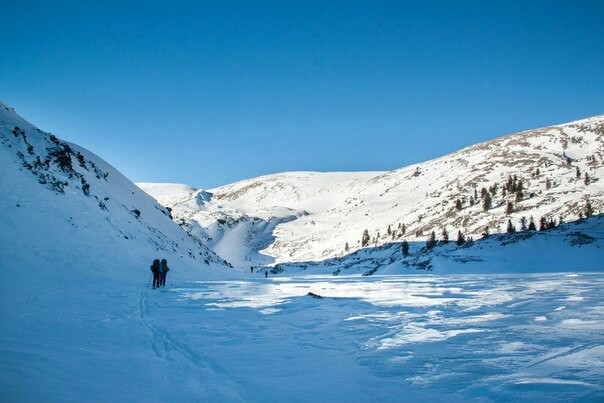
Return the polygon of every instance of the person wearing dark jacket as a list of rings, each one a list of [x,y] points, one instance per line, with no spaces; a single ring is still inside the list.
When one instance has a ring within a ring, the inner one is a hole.
[[[161,277],[160,272],[161,268],[159,259],[155,259],[150,267],[151,270],[153,274],[153,287],[154,289],[159,287],[160,285]]]
[[[167,261],[166,259],[162,259],[161,262],[160,266],[161,276],[160,281],[160,285],[165,287],[166,279],[168,271],[170,270],[168,266]]]

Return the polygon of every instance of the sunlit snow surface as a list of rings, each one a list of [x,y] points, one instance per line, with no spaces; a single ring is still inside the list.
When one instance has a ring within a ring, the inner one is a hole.
[[[427,276],[390,276],[367,278],[352,277],[342,278],[308,277],[192,283],[187,287],[173,289],[164,309],[188,312],[190,322],[202,322],[195,334],[183,335],[192,345],[197,338],[207,351],[228,356],[224,361],[225,371],[237,377],[260,378],[266,387],[296,390],[301,398],[311,398],[308,388],[330,385],[326,399],[355,398],[368,401],[373,397],[399,401],[401,391],[408,391],[411,396],[446,396],[461,400],[481,397],[490,400],[529,399],[541,401],[574,399],[600,401],[604,400],[604,276],[600,274],[541,274],[536,275]],[[319,299],[306,296],[309,292],[323,296]],[[211,337],[202,335],[211,328]],[[268,393],[266,397],[282,397]]]

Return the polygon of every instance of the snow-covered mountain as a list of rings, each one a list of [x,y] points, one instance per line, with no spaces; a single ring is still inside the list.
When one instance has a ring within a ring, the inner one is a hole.
[[[34,128],[4,105],[0,105],[0,302],[0,402],[79,401],[146,402],[247,401],[321,400],[330,401],[394,401],[405,395],[410,400],[469,400],[602,401],[602,340],[602,274],[427,276],[423,274],[463,271],[602,271],[604,244],[604,215],[590,217],[549,230],[496,235],[458,247],[451,242],[428,249],[416,231],[440,218],[452,224],[464,213],[468,232],[492,220],[505,220],[501,205],[483,213],[479,204],[468,207],[466,183],[487,169],[485,165],[455,169],[461,180],[446,189],[446,167],[469,153],[389,173],[291,173],[268,176],[205,192],[180,185],[143,185],[173,209],[166,209],[93,153]],[[589,196],[594,211],[601,209],[600,147],[591,154],[567,151],[572,166],[548,164],[537,177],[526,175],[526,198],[515,204],[512,216],[549,212],[575,218]],[[150,260],[162,257],[171,263],[174,286],[155,290],[147,287]],[[392,233],[363,249],[355,243],[362,230],[381,231],[390,223]],[[403,273],[416,276],[345,276],[331,281],[323,276],[276,277],[278,273],[327,274],[390,274]],[[247,270],[233,270],[197,239],[226,255],[234,256]],[[475,179],[478,187],[512,172],[525,179],[524,171],[511,168]],[[295,261],[275,264],[250,274],[248,258],[255,262]],[[577,165],[591,177],[587,185],[570,175]],[[449,216],[452,194],[460,198],[463,207]],[[591,123],[585,141],[601,140]],[[401,239],[409,239],[410,256],[402,256]],[[441,195],[422,195],[442,181]],[[350,242],[350,251],[341,257],[343,242]],[[190,235],[170,219],[171,215],[196,237]],[[493,197],[495,207],[502,197],[500,188]],[[420,219],[418,211],[432,206],[432,210]],[[549,176],[550,189],[540,188]],[[320,262],[301,262],[307,256]]]
[[[601,179],[604,156],[604,114],[570,123],[517,133],[466,148],[444,157],[388,172],[323,173],[313,172],[289,172],[255,178],[206,191],[184,185],[142,183],[138,185],[170,209],[175,220],[188,231],[208,244],[217,254],[238,265],[269,265],[287,262],[321,261],[347,255],[366,246],[378,246],[403,240],[424,242],[433,230],[439,240],[445,229],[453,241],[460,230],[466,237],[479,238],[488,226],[489,233],[505,232],[509,221],[519,230],[524,216],[528,224],[532,215],[537,227],[542,217],[549,221],[573,221],[583,216],[589,205],[593,212],[601,212],[604,206],[604,183]],[[362,240],[365,229],[368,236]]]
[[[68,143],[38,129],[20,117],[8,106],[0,103],[0,181],[3,192],[0,198],[0,266],[31,279],[42,272],[69,277],[78,276],[143,281],[148,278],[150,262],[156,258],[166,258],[184,277],[188,273],[195,276],[228,269],[227,263],[183,230],[170,219],[168,211],[99,157],[77,145]]]

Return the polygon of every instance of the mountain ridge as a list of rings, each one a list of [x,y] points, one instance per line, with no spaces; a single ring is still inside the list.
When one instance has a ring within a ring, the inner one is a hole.
[[[368,230],[373,246],[404,239],[424,241],[433,229],[440,235],[445,228],[453,238],[460,230],[467,236],[480,237],[488,226],[491,232],[504,232],[508,219],[517,227],[521,218],[538,220],[544,216],[551,220],[577,220],[589,201],[594,211],[601,211],[604,206],[604,190],[601,179],[601,169],[604,156],[604,114],[571,122],[509,134],[453,152],[441,157],[390,171],[321,173],[317,172],[288,172],[262,176],[211,189],[205,192],[212,195],[202,206],[191,204],[193,194],[160,191],[161,184],[138,184],[162,203],[171,208],[175,218],[185,229],[206,242],[216,251],[239,265],[315,261],[336,257],[363,247],[361,240],[363,231]],[[490,194],[491,206],[485,210],[483,188]],[[182,202],[175,202],[176,193],[182,198]]]

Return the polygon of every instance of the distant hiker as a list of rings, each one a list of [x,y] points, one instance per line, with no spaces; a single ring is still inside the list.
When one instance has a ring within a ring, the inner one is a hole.
[[[167,261],[166,259],[162,259],[161,262],[160,267],[161,273],[160,284],[165,287],[166,279],[168,271],[170,270],[168,266]]]
[[[160,285],[160,278],[161,280],[160,273],[161,268],[160,265],[160,261],[159,259],[155,259],[150,267],[151,270],[153,274],[153,287],[154,289],[159,287]]]

